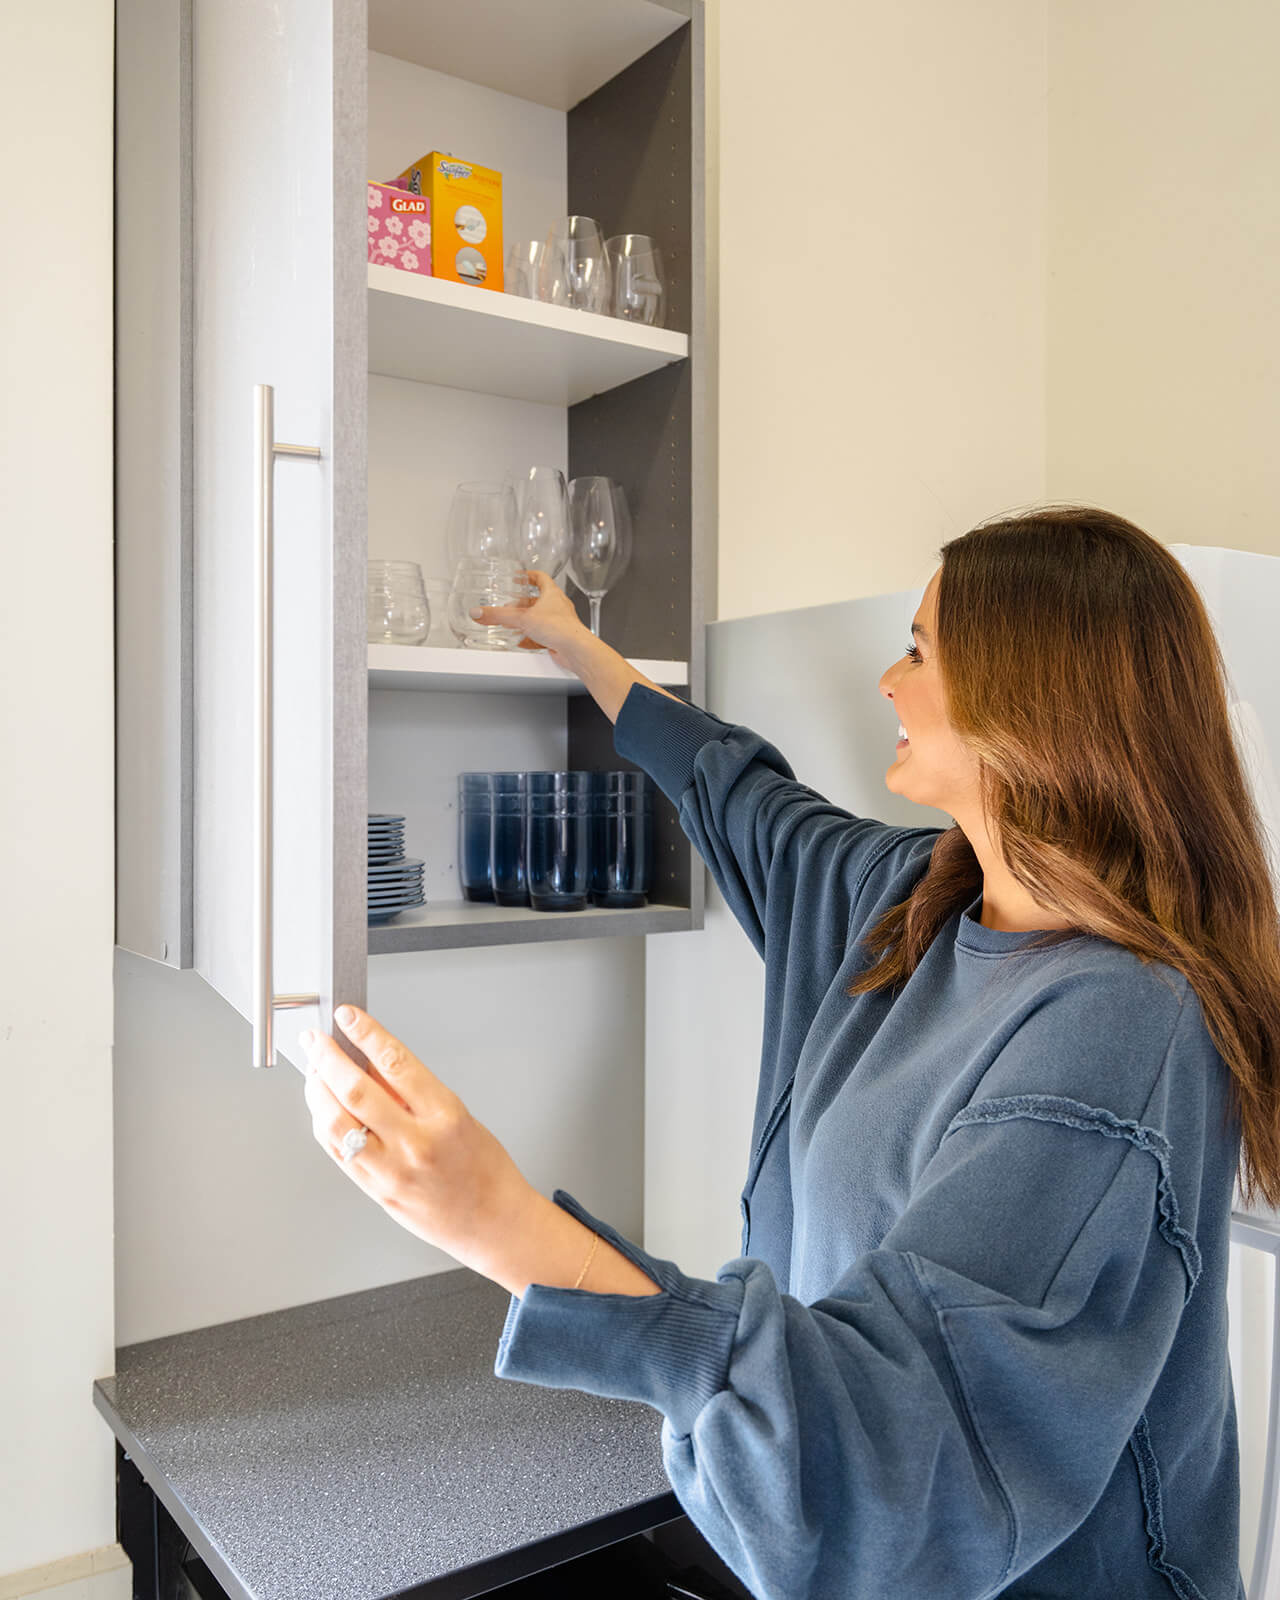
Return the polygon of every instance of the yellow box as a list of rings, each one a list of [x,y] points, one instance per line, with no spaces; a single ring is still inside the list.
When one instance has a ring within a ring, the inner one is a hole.
[[[432,274],[449,280],[503,290],[502,174],[434,150],[409,166],[398,177],[412,192],[429,198],[432,227]]]

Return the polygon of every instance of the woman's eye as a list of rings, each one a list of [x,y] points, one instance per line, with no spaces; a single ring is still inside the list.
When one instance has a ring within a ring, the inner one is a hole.
[[[913,642],[907,646],[905,653],[907,657],[917,664],[921,663],[923,659],[922,655],[916,644]]]

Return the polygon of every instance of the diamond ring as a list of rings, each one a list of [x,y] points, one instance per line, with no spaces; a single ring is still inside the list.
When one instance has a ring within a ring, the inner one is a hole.
[[[344,1136],[340,1144],[340,1150],[341,1158],[345,1161],[357,1154],[365,1147],[369,1130],[364,1125],[349,1130]]]

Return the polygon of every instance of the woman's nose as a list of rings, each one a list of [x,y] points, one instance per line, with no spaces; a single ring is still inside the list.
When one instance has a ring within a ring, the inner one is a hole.
[[[889,700],[893,700],[893,686],[896,682],[897,662],[883,673],[878,685],[879,692]]]

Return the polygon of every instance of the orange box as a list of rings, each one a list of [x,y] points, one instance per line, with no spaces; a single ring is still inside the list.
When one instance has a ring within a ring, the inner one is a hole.
[[[432,275],[501,291],[503,286],[502,174],[433,150],[397,175],[410,192],[429,199],[432,228]]]

